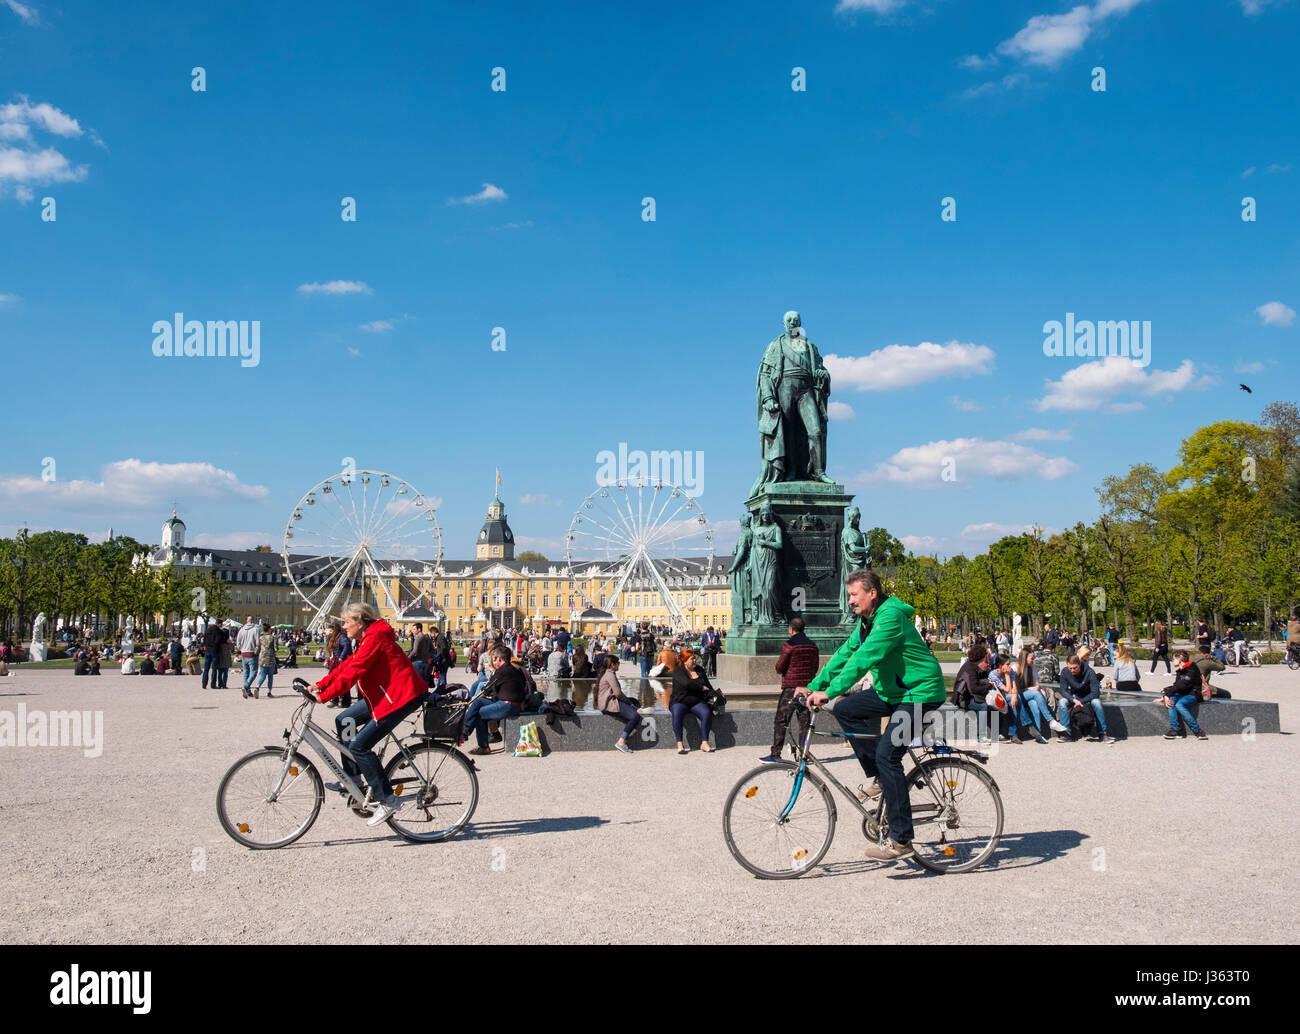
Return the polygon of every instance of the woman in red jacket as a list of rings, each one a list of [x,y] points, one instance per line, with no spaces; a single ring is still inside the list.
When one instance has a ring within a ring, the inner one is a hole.
[[[344,634],[360,643],[355,652],[340,663],[312,687],[318,700],[325,701],[349,691],[354,682],[360,690],[363,700],[339,712],[336,721],[340,739],[347,743],[353,757],[342,756],[344,770],[353,778],[363,776],[376,809],[366,824],[374,826],[384,822],[401,807],[401,801],[393,795],[391,784],[385,778],[378,758],[371,748],[426,699],[427,686],[397,643],[395,631],[387,622],[380,620],[368,604],[357,602],[346,605],[343,612]],[[358,729],[349,741],[346,733],[369,717],[367,722]],[[327,784],[328,789],[342,791],[342,784]]]

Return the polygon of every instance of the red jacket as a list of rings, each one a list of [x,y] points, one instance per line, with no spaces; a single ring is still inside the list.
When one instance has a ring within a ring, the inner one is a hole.
[[[319,699],[326,701],[349,690],[353,684],[358,684],[362,694],[369,704],[373,718],[378,719],[387,716],[427,691],[427,687],[397,643],[395,630],[385,621],[376,619],[366,630],[355,652],[334,668],[319,681]]]
[[[781,686],[783,690],[795,687],[806,686],[817,674],[819,667],[819,649],[804,633],[798,633],[790,638],[783,646],[775,667],[777,672],[782,675]]]

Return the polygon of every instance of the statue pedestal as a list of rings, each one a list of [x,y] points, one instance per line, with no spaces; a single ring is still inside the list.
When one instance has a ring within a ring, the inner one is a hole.
[[[748,625],[732,630],[726,638],[726,653],[719,656],[719,676],[747,684],[770,684],[779,680],[770,665],[789,636],[787,621],[797,615],[805,621],[805,632],[825,656],[835,652],[849,633],[840,608],[841,562],[840,540],[844,525],[844,511],[854,498],[839,484],[803,481],[766,484],[745,505],[755,515],[764,503],[769,503],[782,529],[783,545],[778,567],[780,576],[778,591],[784,621],[774,625]],[[759,683],[751,679],[761,674]]]
[[[32,662],[43,662],[47,660],[48,654],[48,645],[44,642],[33,642],[30,647],[29,652],[29,660]]]

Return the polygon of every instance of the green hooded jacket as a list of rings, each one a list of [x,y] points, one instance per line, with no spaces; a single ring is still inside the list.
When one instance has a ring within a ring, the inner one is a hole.
[[[809,691],[823,692],[833,699],[844,694],[870,672],[873,677],[873,688],[881,699],[890,703],[943,703],[948,696],[940,665],[917,631],[912,621],[916,610],[908,604],[890,595],[881,602],[869,620],[865,619],[808,686]]]

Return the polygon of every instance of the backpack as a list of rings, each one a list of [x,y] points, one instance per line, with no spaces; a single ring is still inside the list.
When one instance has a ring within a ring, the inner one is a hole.
[[[1086,704],[1080,707],[1071,707],[1069,714],[1069,725],[1071,737],[1076,740],[1082,739],[1094,733],[1096,728],[1096,719],[1094,711],[1090,704]]]
[[[572,668],[567,653],[561,659],[559,670],[559,677],[564,678],[568,678],[572,676]]]

